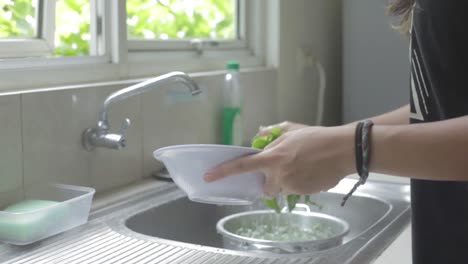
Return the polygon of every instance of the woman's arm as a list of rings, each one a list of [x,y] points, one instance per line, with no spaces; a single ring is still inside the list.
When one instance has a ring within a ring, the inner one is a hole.
[[[396,126],[374,126],[372,133],[372,144],[371,171],[428,180],[468,181],[468,116],[458,118],[445,121],[419,124]]]
[[[390,112],[385,113],[381,115],[370,118],[376,125],[399,125],[408,124],[409,122],[409,118],[410,108],[408,104]],[[354,122],[349,125],[354,125],[358,122]]]
[[[409,123],[409,115],[410,109],[409,105],[405,105],[395,110],[371,118],[375,124],[386,125],[400,125]],[[286,121],[281,123],[259,128],[259,135],[265,135],[269,134],[271,129],[275,127],[279,127],[283,132],[287,132],[309,127],[308,125]],[[353,126],[358,122],[354,122],[347,125]]]
[[[354,141],[354,126],[347,125],[336,127],[308,127],[286,133],[271,144],[261,153],[225,163],[207,173],[204,180],[213,181],[234,174],[250,171],[261,171],[266,175],[265,192],[272,196],[279,192],[305,194],[326,190],[334,186],[345,176],[355,172]],[[468,116],[445,121],[421,124],[385,126],[379,125],[374,126],[371,136],[371,154],[370,167],[371,171],[429,180],[468,181]]]

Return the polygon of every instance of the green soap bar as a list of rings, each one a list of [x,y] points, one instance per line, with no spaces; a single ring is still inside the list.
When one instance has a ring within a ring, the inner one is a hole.
[[[47,209],[47,207],[59,204],[58,202],[45,200],[25,200],[9,206],[2,211],[5,213],[11,213],[10,215],[6,214],[0,215],[0,239],[8,241],[28,241],[43,236],[52,230],[57,227],[57,220],[59,221],[67,216],[66,206],[61,205],[53,208]]]
[[[58,204],[58,202],[45,200],[25,200],[9,206],[3,210],[4,212],[17,213],[27,213],[42,209],[52,205]]]

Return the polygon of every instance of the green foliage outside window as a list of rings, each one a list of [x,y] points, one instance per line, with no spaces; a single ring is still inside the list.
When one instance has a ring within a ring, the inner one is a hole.
[[[0,0],[0,38],[11,37],[34,37],[36,34],[35,10],[34,1],[30,0]]]
[[[182,39],[195,38],[236,39],[236,0],[126,0],[128,35],[130,39]],[[89,33],[90,13],[89,0],[57,0],[56,5],[55,50],[55,56],[71,56],[88,55],[89,51],[90,31]],[[35,18],[36,0],[0,0],[0,38],[25,37],[37,37]]]
[[[237,1],[233,0],[131,0],[127,0],[127,16],[128,34],[129,38],[160,39],[208,38],[215,39],[236,39],[236,10],[235,6]]]
[[[90,9],[89,0],[58,0],[56,3],[56,9],[55,44],[55,55],[62,56],[74,56],[89,55],[90,27]]]

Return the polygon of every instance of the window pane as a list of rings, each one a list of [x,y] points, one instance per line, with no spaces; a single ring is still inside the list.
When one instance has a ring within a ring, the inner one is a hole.
[[[129,38],[138,39],[185,39],[196,38],[228,40],[237,39],[237,16],[236,12],[237,0],[136,0],[127,0],[127,16],[128,34]]]
[[[37,1],[33,0],[0,0],[0,38],[33,38],[37,35],[36,30],[37,24],[36,17]]]
[[[55,55],[62,56],[70,56],[89,55],[90,43],[91,38],[90,33],[90,5],[89,0],[58,0],[56,4],[55,39]]]

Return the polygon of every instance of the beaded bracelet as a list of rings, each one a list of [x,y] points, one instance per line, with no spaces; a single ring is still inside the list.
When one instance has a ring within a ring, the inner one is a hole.
[[[349,199],[359,186],[364,184],[367,180],[369,173],[369,168],[371,153],[371,140],[370,142],[371,130],[373,124],[372,120],[365,120],[357,124],[355,134],[355,144],[356,166],[357,173],[361,177],[351,190],[343,199],[341,206],[344,206],[348,199]]]

